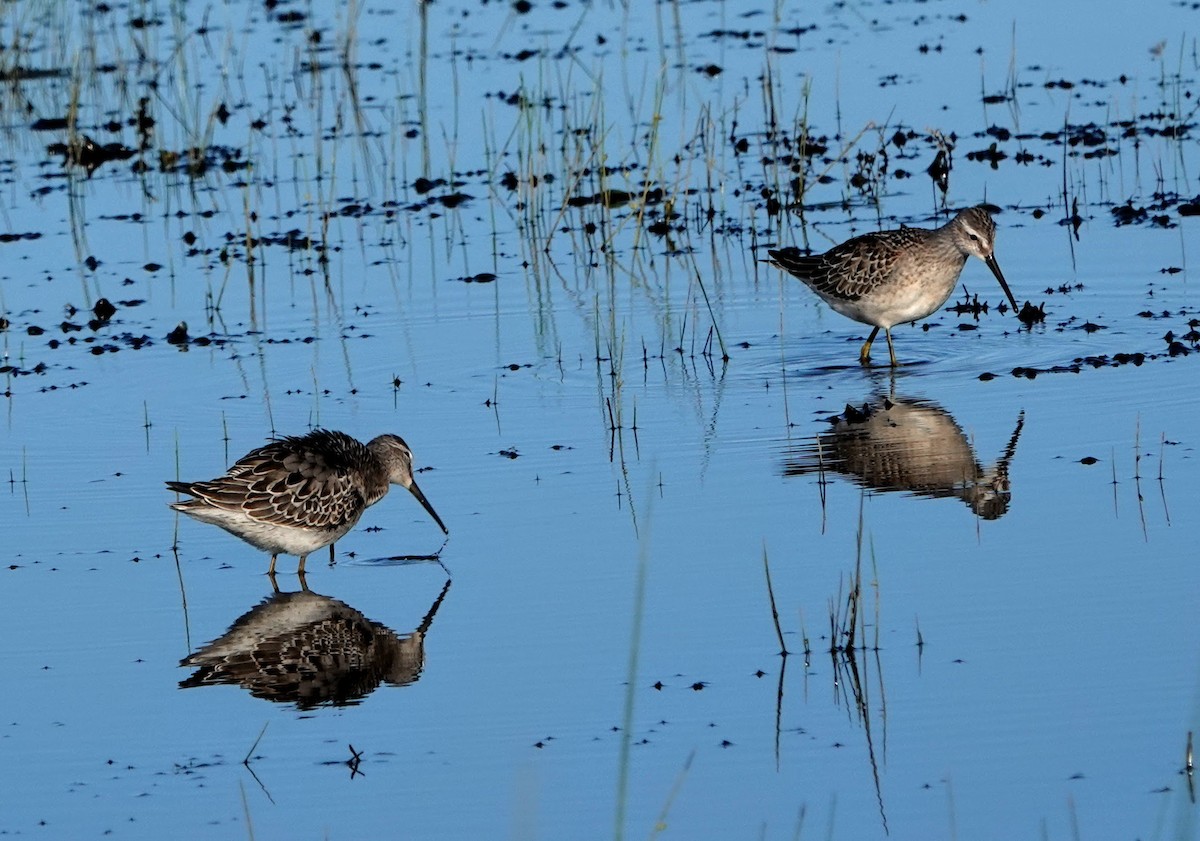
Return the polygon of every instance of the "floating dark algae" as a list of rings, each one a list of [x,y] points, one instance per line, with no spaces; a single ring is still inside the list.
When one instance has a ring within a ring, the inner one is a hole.
[[[1147,223],[1160,227],[1172,227],[1173,223],[1168,215],[1159,213],[1153,213],[1151,209],[1134,205],[1131,199],[1124,204],[1116,206],[1110,209],[1115,225],[1119,227],[1132,224]]]
[[[460,192],[455,192],[436,197],[435,201],[447,208],[455,208],[473,199],[472,195]]]
[[[0,365],[0,375],[11,376],[22,376],[34,374],[43,374],[50,368],[45,362],[40,362],[30,368],[23,368],[13,365]]]
[[[502,53],[500,57],[506,60],[514,61],[520,63],[541,55],[540,50],[528,49],[523,49],[515,53]]]
[[[860,409],[848,403],[844,408],[840,416],[835,415],[826,419],[828,423],[835,425],[841,423],[853,424],[867,422],[876,412],[876,408],[868,403],[864,403]],[[893,406],[890,401],[885,399],[880,406],[885,410],[889,409]]]
[[[989,305],[987,301],[980,299],[978,294],[968,294],[964,288],[964,298],[947,307],[946,311],[961,315],[973,315],[977,320],[980,315],[989,314]],[[1009,307],[1003,302],[996,308],[1003,314],[1008,311]]]
[[[1139,367],[1148,361],[1164,359],[1180,355],[1188,355],[1193,351],[1176,342],[1167,353],[1151,354],[1140,352],[1122,352],[1109,355],[1091,355],[1074,359],[1070,364],[1045,367],[1019,366],[1011,370],[1012,377],[1032,380],[1041,375],[1063,373],[1080,374],[1086,369],[1113,368],[1128,365]],[[984,381],[994,379],[996,375],[990,372],[986,372],[978,378]]]
[[[348,202],[337,209],[325,215],[325,218],[331,218],[336,216],[354,218],[363,218],[369,216],[376,211],[374,207],[370,202]],[[387,206],[394,207],[392,204]]]
[[[64,166],[81,166],[90,178],[98,168],[104,164],[112,161],[127,160],[135,155],[137,151],[118,143],[98,144],[86,135],[81,135],[72,142],[51,144],[47,150],[50,154],[64,156]]]
[[[231,147],[210,145],[203,147],[193,147],[179,151],[166,149],[159,150],[157,158],[157,170],[164,173],[176,172],[184,174],[192,178],[198,178],[216,167],[228,174],[250,168],[250,162],[244,158],[242,150]],[[144,159],[140,158],[133,165],[134,172],[139,174],[151,171],[151,165]]]
[[[448,186],[447,182],[444,178],[432,179],[420,177],[414,181],[413,186],[414,191],[420,195],[424,195],[438,188]]]
[[[989,163],[992,169],[998,169],[998,164],[1009,156],[1006,153],[999,149],[997,143],[993,143],[985,149],[967,152],[966,156],[968,160]]]
[[[324,246],[296,228],[281,234],[264,236],[253,240],[253,245],[279,245],[291,250],[301,251],[308,250],[322,250]]]
[[[100,324],[106,323],[114,316],[118,309],[106,298],[100,298],[92,309],[93,314],[95,318],[93,323]]]
[[[107,337],[107,341],[102,342],[96,337],[92,336],[80,338],[71,336],[63,340],[55,339],[50,340],[46,346],[55,351],[64,345],[68,347],[79,345],[88,347],[93,356],[103,352],[115,352],[120,349],[119,344],[134,350],[138,350],[155,343],[148,335],[125,332],[119,335]]]
[[[650,234],[657,236],[663,237],[674,231],[682,233],[686,231],[686,226],[681,225],[671,226],[669,219],[678,219],[680,214],[671,214],[669,218],[665,217],[657,219],[649,224],[646,229]],[[674,253],[684,253],[681,251]]]
[[[1150,361],[1168,361],[1200,353],[1200,319],[1191,319],[1188,323],[1189,331],[1179,336],[1170,330],[1161,338],[1167,347],[1159,352],[1128,351],[1076,357],[1069,363],[1044,367],[1032,366],[1017,366],[1010,371],[1013,377],[1033,380],[1042,375],[1064,373],[1080,374],[1087,369],[1116,368],[1131,365],[1138,368]],[[1100,325],[1087,322],[1077,328],[1092,333],[1102,329]],[[982,381],[989,381],[998,377],[996,373],[988,371],[980,374],[978,378]]]
[[[1196,330],[1200,325],[1200,320],[1194,319],[1188,322],[1188,326],[1191,328],[1188,333],[1184,334],[1181,338],[1185,341],[1190,343],[1194,346],[1200,345],[1200,330]],[[1167,335],[1164,339],[1170,343],[1174,342],[1173,334],[1169,331]]]
[[[570,207],[580,207],[592,205],[598,205],[610,208],[622,207],[636,201],[651,204],[661,203],[664,198],[664,191],[660,188],[654,188],[639,192],[631,192],[619,189],[604,190],[592,195],[578,195],[568,198],[566,204]]]
[[[1057,287],[1048,287],[1043,290],[1043,294],[1048,295],[1067,295],[1073,292],[1079,292],[1084,290],[1085,286],[1081,283],[1073,284],[1061,284]]]
[[[414,212],[426,209],[437,205],[449,209],[454,209],[474,199],[473,195],[458,191],[455,191],[435,196],[429,196],[425,201],[409,203],[404,209]]]
[[[1017,315],[1018,319],[1027,326],[1031,326],[1035,324],[1044,322],[1046,316],[1044,303],[1035,307],[1028,300]]]
[[[1011,374],[1014,378],[1023,378],[1032,380],[1043,374],[1060,373],[1081,373],[1082,367],[1076,363],[1071,365],[1063,365],[1041,368],[1035,367],[1019,366],[1012,369]],[[980,376],[980,379],[994,379],[995,375],[989,372]]]

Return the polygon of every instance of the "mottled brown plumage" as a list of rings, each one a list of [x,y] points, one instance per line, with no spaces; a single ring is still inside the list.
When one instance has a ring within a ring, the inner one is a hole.
[[[897,491],[928,498],[959,498],[983,519],[996,519],[1005,514],[1011,499],[1009,470],[1024,423],[1024,412],[1019,413],[1011,437],[1001,457],[987,467],[979,462],[973,443],[947,410],[929,401],[892,396],[877,398],[860,410],[848,406],[843,415],[832,419],[832,431],[790,447],[784,456],[784,475],[793,476],[838,472],[850,477],[867,489],[883,492]]]
[[[355,703],[385,682],[398,687],[418,681],[424,665],[424,639],[451,584],[448,580],[419,626],[412,633],[399,635],[339,600],[311,592],[276,592],[237,620],[225,634],[183,659],[179,665],[197,668],[195,673],[180,683],[181,688],[223,684],[240,685],[257,698],[296,704],[302,710],[323,704],[342,705]]]
[[[823,254],[811,255],[802,254],[795,247],[769,251],[776,264],[803,281],[821,296],[832,296],[849,301],[856,301],[886,282],[897,261],[908,249],[920,247],[933,231],[908,227],[893,230],[868,233],[843,242]],[[966,255],[962,254],[959,261],[965,264]]]
[[[866,365],[870,356],[870,347],[880,328],[884,329],[892,366],[897,365],[890,330],[893,325],[923,319],[941,307],[952,293],[968,257],[974,255],[983,260],[995,275],[1015,312],[1018,307],[994,257],[995,223],[983,206],[965,209],[939,229],[906,228],[865,234],[843,242],[823,254],[805,254],[793,247],[769,251],[770,262],[801,280],[840,314],[875,327],[860,352],[860,361]]]
[[[411,492],[445,532],[446,528],[413,479],[412,453],[401,437],[382,434],[365,445],[347,434],[318,428],[305,435],[280,438],[250,452],[237,461],[223,476],[203,482],[166,482],[168,489],[194,497],[171,505],[176,510],[205,522],[220,526],[271,555],[270,572],[274,572],[276,557],[281,553],[299,555],[301,572],[309,552],[334,543],[355,525],[365,510],[385,496],[390,484],[399,484]]]

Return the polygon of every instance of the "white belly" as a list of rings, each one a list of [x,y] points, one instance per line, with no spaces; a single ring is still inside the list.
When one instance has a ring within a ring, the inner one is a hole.
[[[210,507],[184,511],[199,520],[219,526],[261,550],[273,554],[283,554],[303,556],[334,543],[351,530],[357,522],[357,518],[335,529],[316,529],[282,526],[254,519],[243,514]]]

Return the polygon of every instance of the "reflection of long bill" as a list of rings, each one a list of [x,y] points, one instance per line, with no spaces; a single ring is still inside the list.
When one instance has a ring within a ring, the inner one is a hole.
[[[985,257],[985,262],[999,282],[1013,308],[1014,312],[1019,312],[1020,308],[1017,303],[1002,273],[994,254]]]
[[[448,529],[418,486],[414,479],[408,487],[408,489],[435,521],[444,533],[448,535]]]

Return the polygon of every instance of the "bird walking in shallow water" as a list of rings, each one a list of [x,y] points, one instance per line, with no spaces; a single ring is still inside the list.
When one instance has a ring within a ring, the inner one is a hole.
[[[411,450],[398,435],[383,434],[365,444],[341,432],[317,429],[305,435],[279,438],[244,455],[223,475],[207,482],[166,482],[167,488],[194,498],[172,503],[171,507],[200,521],[217,525],[271,555],[269,574],[273,575],[278,554],[299,555],[299,572],[303,573],[307,555],[323,547],[332,545],[354,527],[366,509],[384,497],[392,483],[408,489],[446,534],[448,530],[414,480]]]
[[[838,313],[874,328],[860,351],[860,363],[869,363],[871,346],[881,328],[885,331],[892,366],[897,366],[890,330],[894,325],[922,319],[937,311],[952,294],[968,257],[973,255],[984,261],[995,276],[1015,311],[1020,310],[994,255],[996,227],[991,215],[982,205],[962,210],[943,227],[932,229],[908,228],[870,233],[843,242],[823,254],[807,255],[793,247],[769,251],[769,262],[800,279]]]

